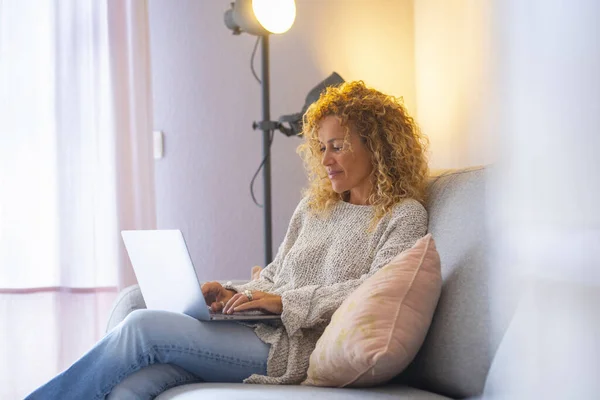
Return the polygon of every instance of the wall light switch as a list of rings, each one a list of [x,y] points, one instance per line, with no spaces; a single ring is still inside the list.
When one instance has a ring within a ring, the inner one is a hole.
[[[162,131],[153,131],[153,148],[154,158],[155,160],[162,159],[164,155],[164,142],[163,135]]]

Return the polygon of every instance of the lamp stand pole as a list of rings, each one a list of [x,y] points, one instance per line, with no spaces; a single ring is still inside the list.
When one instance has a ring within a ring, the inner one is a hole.
[[[264,123],[270,120],[269,75],[269,35],[262,35],[261,40],[262,56],[261,60],[262,78],[262,118],[263,124],[262,128],[263,134],[263,157],[265,161],[263,168],[263,190],[264,224],[265,268],[272,260],[272,234],[271,199],[271,173],[270,150],[270,143],[271,129],[267,127]]]

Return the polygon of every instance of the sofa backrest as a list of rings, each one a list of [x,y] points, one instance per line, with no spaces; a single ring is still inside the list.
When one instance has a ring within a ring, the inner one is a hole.
[[[441,260],[443,283],[442,293],[427,337],[419,353],[404,373],[398,379],[410,385],[454,398],[481,395],[492,359],[489,341],[491,325],[489,313],[487,246],[485,216],[485,167],[471,168],[445,171],[431,178],[429,186],[429,197],[427,207],[429,215],[429,232],[433,235]]]

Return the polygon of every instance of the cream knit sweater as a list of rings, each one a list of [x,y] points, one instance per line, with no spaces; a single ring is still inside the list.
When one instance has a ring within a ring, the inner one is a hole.
[[[282,297],[283,309],[281,322],[253,324],[256,333],[261,340],[271,345],[267,366],[267,376],[253,375],[246,379],[245,383],[276,384],[297,384],[305,379],[311,353],[335,311],[347,296],[367,278],[386,264],[400,252],[411,247],[418,239],[426,234],[428,218],[425,209],[417,200],[409,199],[399,204],[379,222],[374,231],[366,232],[372,217],[373,207],[356,205],[341,201],[334,208],[327,218],[317,216],[310,211],[305,197],[297,207],[290,222],[287,233],[274,260],[261,272],[260,279],[235,287],[236,291],[257,290],[278,294]]]

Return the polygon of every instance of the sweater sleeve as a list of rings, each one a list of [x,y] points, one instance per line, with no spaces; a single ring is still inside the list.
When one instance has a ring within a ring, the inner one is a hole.
[[[413,201],[409,205],[401,207],[399,211],[392,216],[376,250],[376,254],[368,272],[357,278],[329,285],[311,285],[287,291],[282,294],[283,309],[282,320],[290,337],[296,334],[300,329],[311,328],[320,324],[328,323],[333,314],[349,294],[368,278],[401,252],[412,247],[416,241],[427,233],[427,225],[428,219],[426,210],[419,202]]]
[[[288,252],[294,244],[297,238],[302,226],[303,217],[306,209],[307,199],[303,198],[298,205],[295,210],[290,221],[286,235],[283,240],[273,261],[269,264],[261,271],[259,279],[251,281],[241,285],[232,285],[233,289],[239,292],[246,290],[256,290],[266,292],[270,292],[273,286],[275,277]]]

